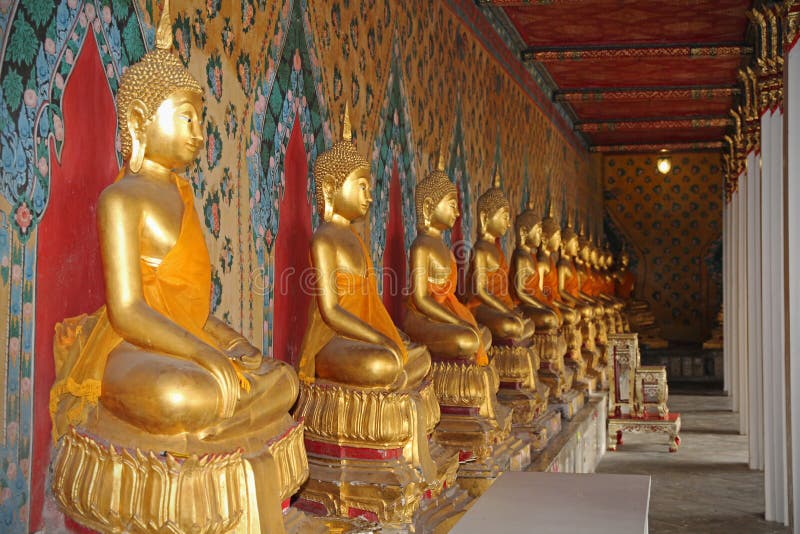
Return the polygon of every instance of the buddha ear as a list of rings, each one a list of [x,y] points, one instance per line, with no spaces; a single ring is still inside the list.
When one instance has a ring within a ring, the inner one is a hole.
[[[431,223],[432,215],[435,208],[433,201],[430,197],[424,198],[423,205],[422,213],[423,219],[423,225],[426,229],[430,227]]]
[[[485,229],[486,225],[488,219],[488,215],[485,211],[481,211],[478,215],[479,215],[479,221],[481,229]]]
[[[131,103],[127,113],[127,121],[129,133],[131,140],[131,152],[129,164],[131,171],[138,173],[142,165],[146,149],[146,137],[144,133],[149,117],[149,113],[146,105],[141,100],[137,99]]]
[[[334,180],[333,175],[324,175],[322,181],[322,190],[324,202],[324,208],[323,219],[326,223],[331,221],[333,213],[333,198],[335,193]]]

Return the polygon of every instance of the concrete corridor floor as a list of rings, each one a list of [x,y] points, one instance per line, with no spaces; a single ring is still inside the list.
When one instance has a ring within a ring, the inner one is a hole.
[[[672,395],[670,399],[670,411],[682,413],[681,449],[673,455],[667,452],[666,438],[664,434],[623,434],[624,444],[615,452],[607,452],[597,468],[597,473],[648,474],[652,476],[649,521],[651,534],[696,533],[782,533],[791,531],[782,525],[764,520],[763,472],[749,470],[747,466],[748,454],[747,436],[739,436],[737,429],[738,415],[730,411],[730,399],[722,396],[691,395]]]

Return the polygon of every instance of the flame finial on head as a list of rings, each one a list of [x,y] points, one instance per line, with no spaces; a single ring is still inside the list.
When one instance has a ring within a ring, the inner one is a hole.
[[[169,50],[172,46],[172,24],[170,14],[170,9],[169,0],[165,0],[160,19],[156,33],[156,48],[163,50]]]
[[[345,107],[342,128],[342,139],[345,141],[352,141],[352,131],[351,124],[349,116],[349,104],[345,102]]]
[[[446,143],[443,138],[440,144],[439,158],[437,166],[437,170],[444,172],[446,163]]]

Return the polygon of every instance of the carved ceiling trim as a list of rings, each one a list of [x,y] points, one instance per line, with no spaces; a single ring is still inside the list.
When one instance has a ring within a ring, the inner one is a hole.
[[[685,58],[712,57],[726,58],[731,57],[744,57],[752,55],[754,51],[753,47],[724,43],[724,44],[684,45],[620,46],[608,47],[531,47],[524,49],[521,53],[521,60],[526,61],[535,61],[546,63],[600,59],[637,58],[645,59],[654,58]]]
[[[725,147],[725,143],[721,141],[714,141],[710,142],[686,143],[633,144],[617,145],[602,145],[590,147],[590,151],[596,153],[630,153],[637,152],[642,153],[659,152],[663,150],[670,152],[688,152],[711,151],[718,151]]]
[[[555,91],[554,98],[557,102],[578,103],[609,101],[625,101],[651,99],[672,100],[711,100],[740,95],[741,91],[737,86],[699,86],[677,87],[625,88],[600,88],[565,90]]]
[[[707,128],[729,127],[734,125],[734,119],[727,117],[718,117],[696,117],[685,119],[655,119],[612,121],[593,121],[578,123],[575,127],[577,131],[584,133],[594,133],[608,131],[631,130],[674,129],[681,129],[690,128],[694,129]]]

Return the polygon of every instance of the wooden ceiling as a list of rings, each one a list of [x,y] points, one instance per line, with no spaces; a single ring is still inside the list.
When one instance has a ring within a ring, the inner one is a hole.
[[[720,149],[726,131],[733,123],[730,113],[738,96],[737,73],[754,52],[747,42],[748,16],[753,0],[476,0],[492,11],[495,21],[500,19],[517,41],[521,59],[537,71],[553,91],[553,99],[562,106],[594,152],[625,152],[661,150]]]

